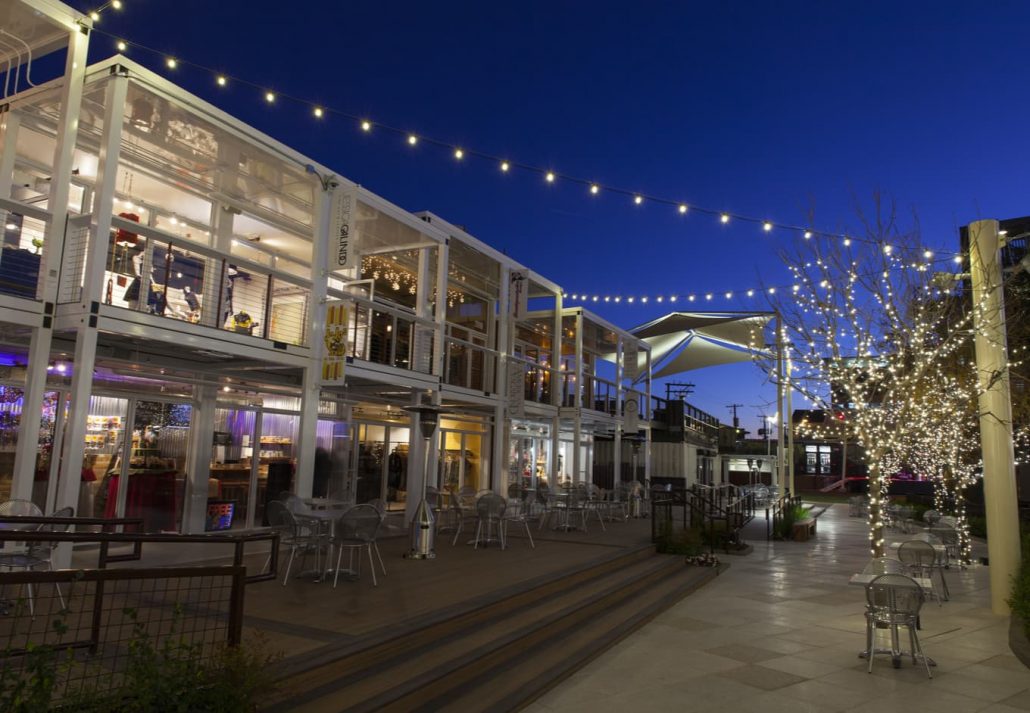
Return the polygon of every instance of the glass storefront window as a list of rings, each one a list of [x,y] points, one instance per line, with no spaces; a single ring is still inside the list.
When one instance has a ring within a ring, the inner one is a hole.
[[[191,405],[151,401],[137,401],[133,410],[133,422],[127,468],[121,471],[128,474],[127,485],[118,487],[118,497],[125,517],[143,517],[143,530],[147,532],[178,531],[181,525],[181,514],[185,484],[184,468],[188,452],[189,428],[192,412]]]
[[[220,408],[215,410],[214,423],[214,435],[208,485],[208,515],[204,529],[211,530],[245,527],[250,509],[254,452],[256,412],[249,410]],[[256,497],[258,503],[265,503],[267,477],[259,480]]]
[[[543,486],[550,486],[550,444],[550,427],[541,425],[526,425],[516,424],[509,442],[509,469],[508,488],[533,489]]]
[[[441,435],[441,444],[439,470],[439,488],[457,492],[463,487],[471,488],[477,491],[489,487],[487,480],[482,473],[482,434],[447,430],[442,430]]]
[[[15,451],[22,417],[23,399],[23,390],[17,387],[0,385],[0,501],[10,498],[13,482]],[[59,392],[45,392],[38,436],[38,446],[32,495],[32,499],[41,509],[46,510],[45,504],[53,450],[56,418],[60,399]]]
[[[381,497],[383,482],[383,472],[386,459],[386,426],[374,424],[361,424],[359,428],[359,434],[356,477],[356,502],[364,503]]]

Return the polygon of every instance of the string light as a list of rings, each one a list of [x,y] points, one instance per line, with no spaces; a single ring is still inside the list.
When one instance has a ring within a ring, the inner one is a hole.
[[[216,78],[216,84],[221,87],[225,87],[227,84],[227,78],[223,75],[218,75]]]
[[[611,186],[603,186],[595,182],[571,176],[562,176],[572,182],[590,186],[590,195],[598,195],[601,191],[630,196],[635,205],[641,205],[645,200],[650,204],[669,205],[681,214],[694,213],[716,216],[722,224],[728,224],[732,216],[742,221],[761,225],[764,232],[769,232],[776,228],[802,235],[807,239],[818,236],[832,240],[838,236],[829,231],[819,231],[809,228],[710,209],[691,204],[688,212],[688,203],[642,192],[635,192]],[[475,156],[479,158],[496,162],[500,167],[501,172],[507,173],[516,167],[524,171],[542,175],[549,184],[556,183],[557,175],[554,171],[526,163],[516,163],[494,156],[487,152],[458,147],[444,141],[426,137],[426,141],[431,145],[448,149],[458,159]],[[304,98],[283,94],[274,95],[262,89],[268,104],[279,98],[306,105],[316,119],[331,114],[353,119],[364,133],[372,129],[372,121],[335,108],[322,106]],[[212,68],[192,62],[183,62],[167,55],[164,63],[170,69],[177,69],[180,64],[185,64],[198,70],[217,74]],[[377,128],[405,136],[408,144],[414,146],[419,143],[418,135],[378,122]],[[218,74],[217,82],[222,87],[230,80],[243,85],[260,88],[257,84],[235,76]],[[138,49],[158,55],[163,55],[158,50],[136,43],[131,43]],[[852,238],[844,237],[844,246],[851,246]],[[116,38],[94,27],[94,31]],[[99,18],[99,10],[92,13]],[[315,112],[316,108],[321,109],[322,113]]]
[[[275,101],[276,97],[275,93],[271,92],[272,91],[266,91],[265,96],[266,102],[271,103]]]
[[[322,118],[324,114],[323,108],[315,106],[313,110],[313,113],[316,118]]]
[[[116,46],[119,52],[123,52],[127,51],[128,47],[127,43],[125,41],[119,40]]]

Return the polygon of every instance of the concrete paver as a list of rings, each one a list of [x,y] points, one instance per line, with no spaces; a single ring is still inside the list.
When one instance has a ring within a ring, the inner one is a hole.
[[[744,557],[727,557],[731,567],[713,582],[677,604],[527,708],[532,713],[560,711],[706,711],[818,713],[856,712],[1013,713],[1030,710],[1030,672],[1008,649],[1008,618],[991,613],[986,567],[950,568],[946,573],[952,597],[940,606],[931,600],[923,608],[920,638],[927,655],[938,661],[930,680],[922,667],[905,658],[901,669],[894,669],[888,656],[876,657],[871,675],[857,652],[865,646],[864,589],[847,583],[850,575],[861,570],[869,559],[864,518],[849,518],[845,505],[834,505],[819,519],[818,534],[809,543],[767,542],[759,535],[750,541],[755,551]],[[890,539],[907,540],[903,533],[889,533]]]

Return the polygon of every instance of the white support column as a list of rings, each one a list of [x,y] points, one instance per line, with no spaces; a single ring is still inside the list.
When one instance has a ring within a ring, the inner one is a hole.
[[[784,394],[784,342],[782,332],[782,321],[778,312],[774,321],[776,351],[777,352],[776,375],[777,401],[777,442],[776,465],[774,472],[778,496],[783,496],[785,489],[785,474],[783,466],[784,460],[784,414],[783,410]]]
[[[793,421],[792,394],[793,390],[792,377],[792,363],[789,357],[786,360],[786,373],[787,377],[786,392],[786,421],[785,426],[787,430],[786,435],[786,444],[785,455],[789,486],[792,496],[796,494],[795,483],[795,467]]]
[[[976,367],[981,386],[979,399],[980,427],[992,611],[996,614],[1008,614],[1010,610],[1007,600],[1011,593],[1011,584],[1021,565],[1021,550],[1017,492],[1014,465],[1009,367],[1008,363],[1002,268],[1000,260],[999,223],[995,220],[980,220],[968,225],[970,271],[974,307]]]
[[[561,420],[559,415],[556,413],[552,419],[551,428],[551,458],[549,484],[558,482],[558,477],[560,473],[560,468],[558,464],[559,459],[560,441],[560,430]]]
[[[204,532],[208,498],[208,487],[214,430],[214,421],[218,390],[216,385],[197,385],[194,390],[190,428],[190,441],[182,520],[183,533],[200,533]],[[259,457],[256,448],[255,458]]]
[[[104,134],[101,141],[95,197],[89,249],[85,266],[81,324],[77,327],[70,398],[70,410],[63,451],[63,472],[59,482],[56,504],[58,508],[77,505],[80,471],[84,452],[86,423],[96,354],[97,338],[96,317],[91,312],[91,295],[100,293],[110,237],[112,207],[123,125],[123,119],[128,83],[127,76],[116,75],[109,80],[105,91]],[[126,430],[131,429],[132,424],[126,424]]]
[[[578,482],[581,464],[581,450],[580,445],[582,438],[582,422],[581,413],[577,411],[574,417],[573,424],[573,459],[571,479],[572,483]]]
[[[445,241],[437,247],[436,284],[436,291],[437,295],[436,308],[434,315],[435,326],[433,342],[433,361],[432,374],[442,377],[444,360],[444,334],[446,327],[446,317],[448,304],[447,299],[447,294],[449,271],[448,267],[449,255],[449,241]]]
[[[88,35],[75,28],[70,34],[60,101],[61,115],[58,125],[48,206],[52,217],[46,228],[38,280],[37,294],[50,309],[56,301],[60,260],[64,245],[75,148],[86,65]],[[43,326],[34,330],[31,338],[24,393],[21,427],[15,453],[13,490],[31,493],[38,447],[38,433],[42,412],[52,335],[49,318],[44,318]],[[65,470],[75,474],[74,483],[78,487],[84,443],[80,442],[79,453],[73,464],[64,458]],[[77,506],[77,491],[68,505]],[[11,194],[8,185],[4,198]],[[79,372],[77,360],[74,374]],[[79,440],[84,441],[84,429]],[[88,376],[92,378],[92,364]],[[14,160],[13,150],[9,160]]]
[[[311,321],[307,334],[310,357],[308,364],[304,368],[302,379],[301,410],[299,424],[296,477],[294,484],[294,492],[301,497],[311,497],[313,489],[313,469],[322,378],[322,362],[325,349],[324,340],[329,269],[330,213],[334,189],[326,176],[323,189],[319,192],[315,207],[314,244],[312,272],[312,289],[309,297]]]
[[[11,198],[11,193],[16,156],[16,147],[21,121],[19,112],[7,110],[0,115],[1,120],[0,125],[0,198],[7,199]]]
[[[614,435],[613,450],[615,456],[613,460],[613,487],[617,489],[621,482],[621,451],[622,435],[624,431],[625,415],[623,413],[616,427]],[[624,364],[626,356],[623,339],[620,335],[617,339],[616,360],[617,403],[623,404],[622,382],[625,372]]]
[[[510,270],[502,265],[500,272],[500,278],[496,334],[496,350],[498,354],[495,372],[495,391],[498,396],[497,404],[494,409],[494,424],[492,444],[491,471],[491,484],[506,493],[508,484],[507,478],[508,470],[508,443],[511,432],[511,424],[507,416],[508,390],[507,378],[509,365],[509,359],[512,353],[512,324],[509,301],[510,297]]]

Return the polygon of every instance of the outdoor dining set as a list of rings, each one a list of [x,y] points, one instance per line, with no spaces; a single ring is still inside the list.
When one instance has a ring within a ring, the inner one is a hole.
[[[859,655],[868,659],[868,670],[871,674],[874,654],[890,654],[894,668],[899,668],[904,654],[901,648],[901,629],[907,629],[909,641],[909,653],[914,664],[918,661],[924,664],[928,677],[932,678],[931,667],[937,664],[923,653],[917,632],[920,627],[920,611],[926,600],[932,598],[940,605],[950,597],[945,571],[955,565],[963,567],[960,542],[955,519],[931,510],[924,512],[922,519],[927,526],[924,531],[912,534],[916,527],[911,506],[892,506],[887,509],[886,523],[889,528],[912,537],[891,543],[890,548],[897,557],[872,558],[861,572],[852,576],[849,583],[864,586],[866,597],[866,649]],[[876,631],[886,631],[890,637],[890,648],[875,648]],[[850,515],[861,516],[852,500]]]
[[[456,491],[427,487],[426,500],[433,513],[436,534],[451,533],[451,545],[456,546],[465,531],[472,538],[466,541],[477,550],[495,543],[503,550],[509,548],[508,533],[512,524],[522,531],[531,548],[536,548],[531,529],[587,532],[591,522],[606,530],[606,523],[629,520],[634,500],[640,498],[639,484],[629,483],[615,490],[605,490],[593,484],[578,484],[553,491],[546,487],[523,489],[513,486],[505,497],[493,491],[464,487]],[[304,499],[285,492],[280,499],[269,503],[266,513],[269,525],[280,533],[281,545],[289,548],[282,584],[287,585],[295,564],[302,568],[308,556],[314,555],[315,569],[301,571],[299,576],[308,575],[317,582],[331,578],[335,588],[341,577],[359,577],[362,558],[369,561],[373,586],[378,586],[376,567],[385,576],[386,568],[378,546],[378,540],[388,513],[386,503],[379,499],[364,504],[316,498]],[[347,566],[342,568],[344,552],[348,555]]]

